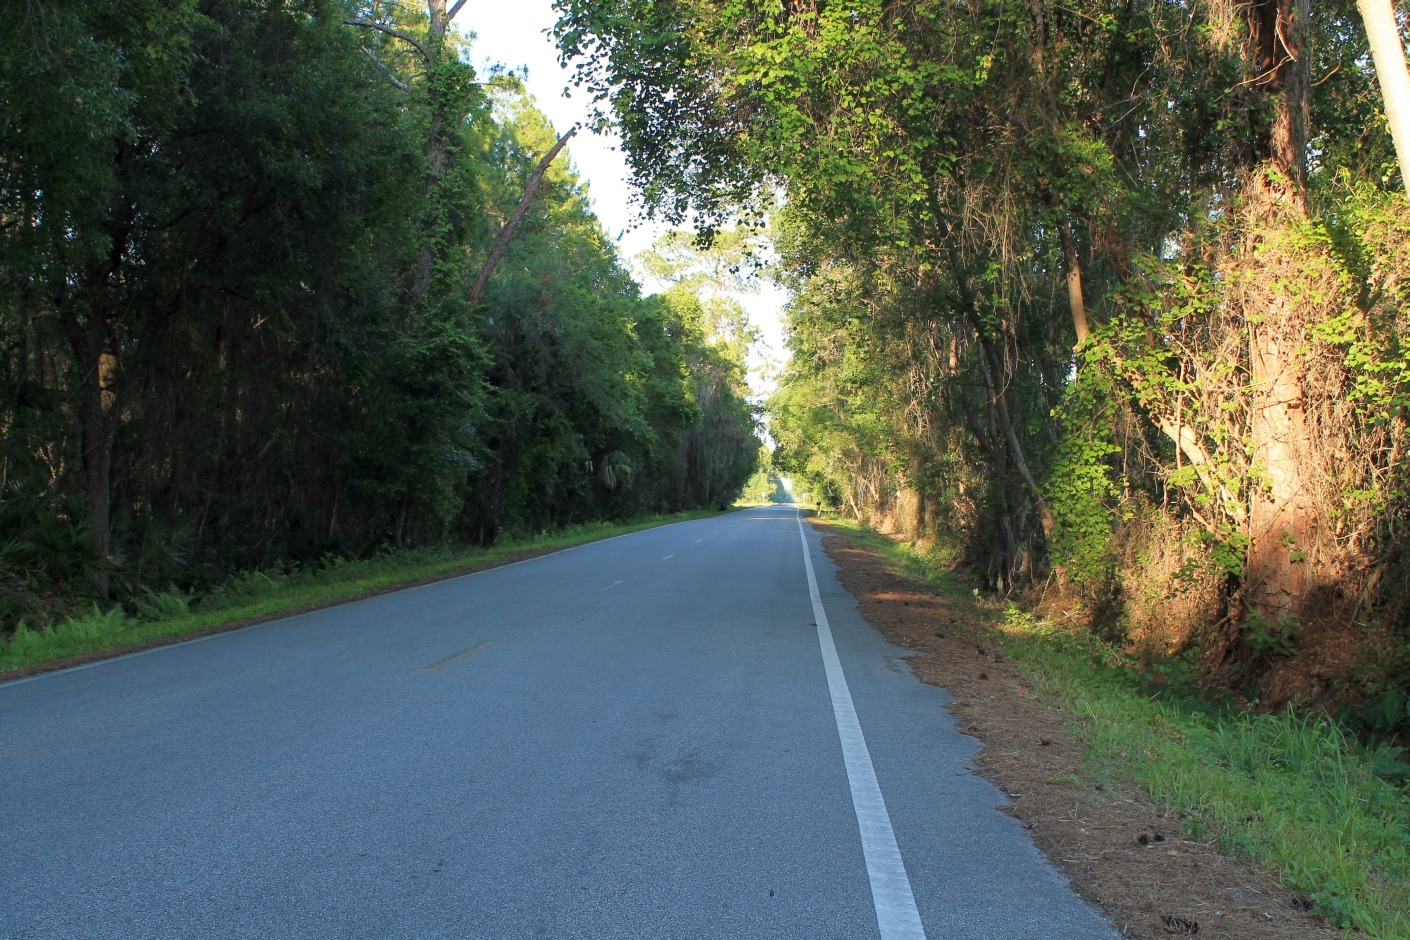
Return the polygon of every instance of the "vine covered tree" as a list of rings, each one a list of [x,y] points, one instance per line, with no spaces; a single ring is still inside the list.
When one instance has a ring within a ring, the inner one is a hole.
[[[643,195],[659,212],[716,226],[733,212],[748,217],[774,203],[782,276],[791,288],[792,365],[770,407],[779,463],[848,512],[946,541],[992,585],[1010,590],[1053,575],[1098,628],[1149,646],[1158,656],[1193,648],[1211,673],[1277,702],[1377,693],[1410,674],[1402,656],[1404,595],[1384,579],[1405,564],[1396,538],[1405,517],[1402,290],[1394,271],[1405,255],[1407,211],[1388,183],[1395,164],[1360,22],[1351,4],[1146,2],[919,4],[562,0],[558,39],[585,84],[614,106]],[[1335,677],[1295,669],[1296,651],[1342,664]],[[1377,669],[1352,669],[1374,649]]]

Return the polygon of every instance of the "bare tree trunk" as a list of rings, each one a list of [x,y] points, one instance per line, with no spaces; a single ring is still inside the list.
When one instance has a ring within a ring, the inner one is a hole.
[[[409,492],[404,495],[400,505],[395,525],[394,536],[394,544],[399,548],[404,546],[404,536],[407,518],[410,505],[411,494]]]
[[[448,170],[448,144],[446,137],[450,117],[447,113],[445,99],[433,85],[431,89],[431,106],[426,140],[424,150],[426,158],[426,177],[423,194],[428,203],[428,214],[420,248],[417,273],[412,290],[413,304],[419,303],[429,289],[433,276],[436,257],[436,243],[440,209],[438,193],[444,183]],[[433,82],[435,67],[443,54],[446,34],[450,21],[446,13],[445,0],[428,0],[429,29],[425,51],[427,80]]]
[[[78,378],[77,399],[85,490],[85,520],[89,526],[98,567],[89,572],[90,585],[98,596],[105,599],[110,595],[109,563],[111,543],[111,484],[114,440],[122,411],[118,388],[118,364],[112,300],[102,288],[80,305],[61,293],[54,303],[73,356]],[[120,270],[132,231],[132,212],[107,225],[111,242],[105,262],[88,272],[81,280],[90,284],[103,285]],[[75,307],[87,307],[82,317]]]
[[[1039,183],[1039,197],[1047,205],[1056,209],[1057,226],[1065,263],[1065,277],[1070,309],[1076,335],[1076,347],[1080,348],[1085,342],[1089,333],[1082,283],[1081,269],[1071,224],[1063,206],[1057,205],[1047,179]],[[1041,101],[1039,109],[1046,118],[1051,133],[1056,137],[1062,135],[1059,96],[1054,86],[1055,74],[1049,71],[1046,53],[1048,34],[1043,0],[1029,0],[1029,9],[1033,23],[1032,43],[1030,58],[1037,80],[1037,85]]]
[[[1006,390],[1008,379],[993,341],[981,335],[980,339],[987,365],[986,372],[992,371],[993,375],[986,378],[1000,428],[1007,443],[1011,461],[1036,508],[1045,537],[1050,537],[1054,523],[1054,517],[1029,467],[1012,421],[1008,406]]]
[[[1267,161],[1282,179],[1267,183],[1269,194],[1286,202],[1286,211],[1300,215],[1306,214],[1305,162],[1307,115],[1307,82],[1303,37],[1309,14],[1309,0],[1253,0],[1245,10],[1249,31],[1249,54],[1254,72],[1253,82],[1267,91],[1273,107],[1274,119],[1265,136],[1255,142],[1257,157]]]
[[[1071,314],[1076,335],[1076,347],[1079,348],[1085,344],[1089,334],[1089,326],[1086,312],[1081,268],[1070,223],[1066,217],[1059,219],[1058,226],[1064,256],[1066,272],[1066,283]]]
[[[423,192],[429,206],[418,254],[417,269],[412,288],[413,303],[419,302],[429,288],[433,278],[436,259],[436,233],[439,226],[438,193],[449,171],[449,145],[447,137],[454,120],[443,97],[433,86],[427,136],[424,148],[427,169]],[[412,47],[422,59],[428,76],[434,76],[435,67],[445,52],[447,34],[451,23],[466,1],[458,0],[448,9],[446,0],[427,0],[428,30],[424,41],[385,24],[356,17],[344,19],[347,24],[377,31],[398,39]],[[564,133],[537,165],[514,212],[496,236],[486,261],[468,294],[471,303],[479,301],[491,275],[505,255],[517,228],[527,213],[549,167],[576,130],[576,126]]]
[[[1402,182],[1410,196],[1410,75],[1407,71],[1405,52],[1391,0],[1357,0],[1357,6],[1363,20],[1383,97],[1384,107],[1402,176]]]
[[[687,506],[690,451],[689,438],[683,435],[679,454],[679,465],[681,469],[677,471],[675,481],[675,493],[673,511],[681,513]]]

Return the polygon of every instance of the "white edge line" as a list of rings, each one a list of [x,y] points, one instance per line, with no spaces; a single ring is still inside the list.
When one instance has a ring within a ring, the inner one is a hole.
[[[554,550],[534,557],[485,568],[480,570],[356,599],[352,599],[312,610],[280,616],[231,630],[224,630],[190,639],[167,643],[145,649],[27,676],[0,682],[0,690],[36,681],[195,644],[253,630],[280,622],[325,612],[391,595],[447,584],[456,581],[556,556],[571,551],[674,526],[713,519],[720,516],[710,516],[703,519],[682,520]]]
[[[822,655],[871,888],[881,940],[925,940],[925,934],[902,858],[839,658],[819,591],[800,511],[796,517],[802,547],[809,590]]]

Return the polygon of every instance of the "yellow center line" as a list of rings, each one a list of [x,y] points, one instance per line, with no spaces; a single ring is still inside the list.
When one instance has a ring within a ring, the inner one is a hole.
[[[422,671],[432,672],[451,664],[459,660],[482,650],[492,645],[494,641],[486,641],[477,645],[453,654],[422,668]]]

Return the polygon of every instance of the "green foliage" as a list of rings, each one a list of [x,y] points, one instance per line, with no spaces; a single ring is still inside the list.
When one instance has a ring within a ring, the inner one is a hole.
[[[1179,812],[1192,839],[1217,838],[1224,850],[1247,854],[1277,870],[1284,882],[1313,899],[1318,911],[1342,926],[1353,926],[1374,937],[1397,938],[1410,926],[1406,916],[1410,875],[1410,830],[1405,827],[1408,794],[1395,784],[1406,768],[1396,752],[1364,749],[1324,717],[1301,717],[1290,711],[1273,714],[1244,714],[1198,707],[1175,696],[1154,701],[1123,663],[1123,654],[1088,637],[1009,609],[1003,628],[1007,650],[1038,688],[1074,712],[1082,720],[1082,734],[1101,773],[1142,787],[1172,812]]]
[[[1375,739],[1384,739],[1410,725],[1410,694],[1402,687],[1393,687],[1386,690],[1382,694],[1367,701],[1362,707],[1358,716],[1359,720]],[[1400,773],[1400,777],[1410,777],[1410,774]]]
[[[1110,438],[1109,402],[1112,390],[1100,372],[1092,371],[1070,389],[1060,411],[1067,425],[1055,450],[1043,489],[1054,508],[1054,524],[1048,538],[1048,548],[1053,564],[1061,568],[1075,585],[1088,591],[1101,591],[1112,579],[1114,562],[1113,519],[1118,515],[1118,492],[1112,460],[1121,450]]]
[[[43,507],[12,496],[0,504],[0,559],[7,570],[18,573],[31,582],[61,586],[69,592],[79,591],[87,577],[106,568],[107,562],[94,551],[91,530],[83,520],[74,518],[73,507]]]
[[[142,597],[134,601],[138,618],[146,620],[172,619],[190,614],[190,596],[177,589],[158,592],[148,588],[143,588]]]
[[[757,448],[751,411],[732,385],[743,346],[721,349],[684,325],[669,302],[642,296],[594,217],[566,156],[555,163],[479,305],[466,296],[500,226],[520,201],[528,175],[558,135],[513,79],[496,72],[482,85],[455,35],[432,37],[426,16],[392,8],[367,11],[417,43],[345,23],[352,8],[339,0],[140,3],[35,4],[0,41],[0,470],[1,636],[19,622],[50,624],[76,605],[116,599],[145,617],[174,613],[184,592],[215,587],[233,597],[266,588],[260,576],[230,582],[229,571],[293,572],[330,552],[368,558],[386,546],[437,545],[719,502],[748,475]]]
[[[1210,630],[1191,622],[1169,632],[1133,585],[1177,575],[1190,614],[1239,625],[1250,610],[1271,624],[1332,597],[1331,620],[1369,619],[1402,642],[1409,621],[1404,543],[1410,487],[1404,468],[1410,418],[1406,271],[1410,216],[1394,171],[1361,26],[1349,0],[1339,0],[1293,22],[1282,7],[1032,3],[787,5],[758,1],[564,0],[557,32],[564,55],[579,62],[581,79],[613,106],[647,204],[668,217],[695,216],[721,232],[731,213],[751,220],[768,211],[781,280],[790,290],[791,361],[768,408],[777,461],[820,505],[954,546],[985,584],[1006,592],[1038,583],[1057,565],[1093,624],[1170,648],[1200,648],[1212,670],[1237,661],[1260,671],[1297,650],[1289,629]],[[1266,13],[1299,50],[1272,74],[1247,54]],[[1155,531],[1181,533],[1178,547],[1139,543]],[[1296,543],[1278,540],[1295,518]],[[1306,141],[1294,139],[1307,104]],[[1358,685],[1348,673],[1325,687]]]
[[[1044,558],[1065,569],[1087,597],[1126,603],[1114,585],[1172,576],[1182,592],[1209,600],[1201,615],[1239,628],[1165,635],[1149,610],[1143,625],[1161,651],[1140,661],[1085,636],[1034,636],[1032,659],[1073,654],[1071,694],[1090,697],[1099,749],[1238,848],[1272,860],[1333,919],[1388,937],[1406,934],[1404,805],[1325,722],[1279,715],[1229,721],[1147,702],[1151,671],[1169,692],[1202,685],[1201,667],[1257,673],[1298,654],[1299,627],[1281,606],[1328,605],[1300,629],[1370,619],[1364,654],[1406,641],[1407,435],[1409,212],[1395,175],[1362,32],[1350,0],[1337,0],[1295,20],[1282,7],[1111,3],[803,4],[564,0],[558,34],[565,55],[579,57],[582,79],[617,108],[626,147],[649,205],[674,218],[693,211],[709,225],[772,208],[782,280],[793,292],[789,367],[768,406],[777,464],[824,506],[898,527],[957,545],[984,583],[1006,591],[1042,579]],[[1368,687],[1378,728],[1399,723],[1403,668],[1387,664]],[[1270,73],[1244,40],[1270,25],[1299,52]],[[1176,533],[1165,546],[1139,540],[1153,531]],[[1132,526],[1133,506],[1162,525]],[[1293,139],[1307,104],[1307,140]]]
[[[1250,611],[1240,627],[1249,649],[1257,661],[1265,664],[1275,659],[1288,657],[1296,653],[1296,641],[1299,631],[1299,624],[1292,618],[1270,619],[1255,611]]]
[[[1203,674],[1199,661],[1199,651],[1192,647],[1170,655],[1154,657],[1128,672],[1132,678],[1152,684],[1160,694],[1168,697],[1196,702],[1204,701]]]
[[[46,629],[38,630],[31,629],[21,622],[7,639],[0,639],[0,664],[20,664],[57,658],[120,645],[131,625],[121,606],[104,611],[95,605],[89,613],[68,618]]]
[[[1250,540],[1248,536],[1227,526],[1222,526],[1218,532],[1200,532],[1202,541],[1209,554],[1210,560],[1215,571],[1227,577],[1239,577],[1244,574],[1248,547]]]

